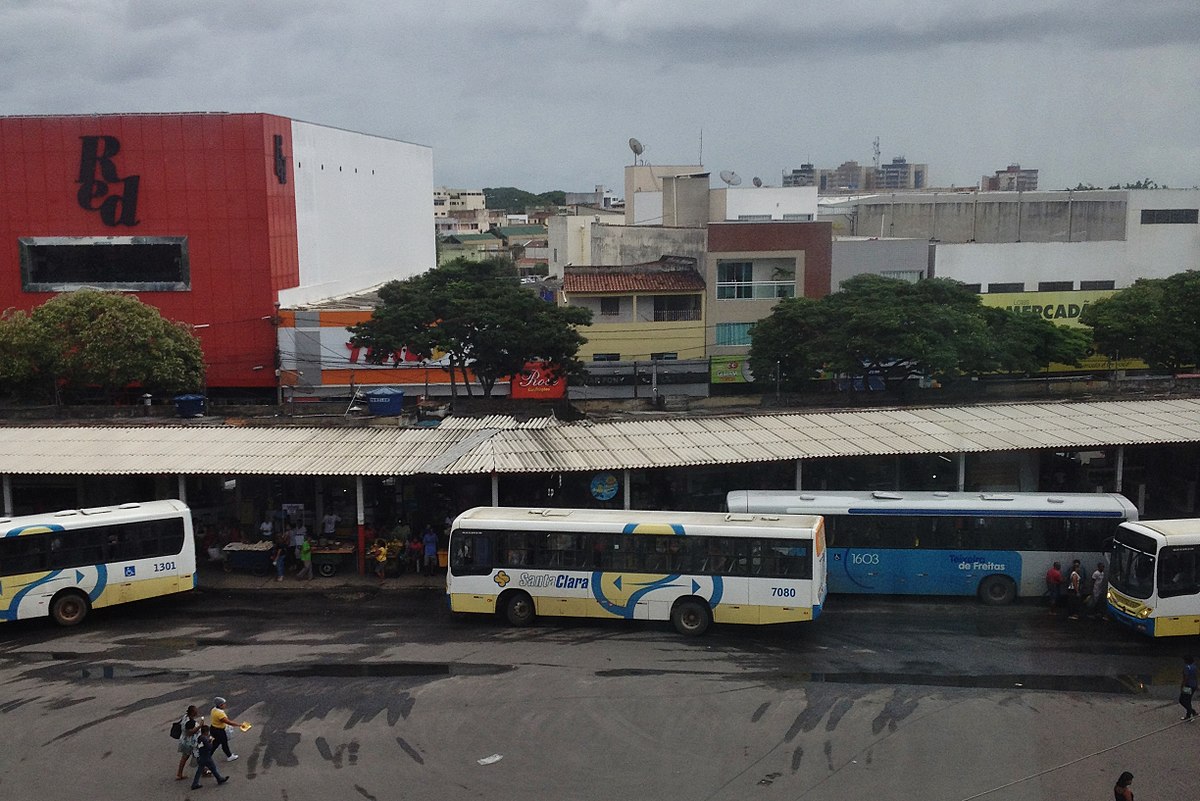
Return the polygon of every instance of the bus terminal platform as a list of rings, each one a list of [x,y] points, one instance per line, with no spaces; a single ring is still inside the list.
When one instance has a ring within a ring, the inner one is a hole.
[[[265,575],[256,575],[250,572],[237,570],[226,571],[221,563],[202,563],[197,567],[197,588],[203,590],[276,593],[303,593],[324,594],[333,591],[375,591],[392,592],[424,590],[429,591],[445,591],[445,569],[440,569],[430,576],[409,572],[396,576],[389,576],[381,580],[372,574],[362,575],[352,570],[339,570],[334,576],[326,577],[318,575],[311,579],[298,579],[294,570],[289,568],[281,582],[273,571]]]

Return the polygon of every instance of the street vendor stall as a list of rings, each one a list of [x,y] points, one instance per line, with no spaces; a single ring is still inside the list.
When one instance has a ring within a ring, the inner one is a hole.
[[[271,554],[274,547],[272,542],[248,543],[236,542],[225,545],[221,550],[223,558],[225,571],[242,570],[248,571],[257,576],[267,575],[272,570]]]
[[[353,545],[347,544],[343,545],[316,546],[312,547],[311,552],[313,568],[316,573],[324,577],[330,577],[336,574],[338,570],[344,568],[353,570],[356,565],[355,557],[356,551]]]

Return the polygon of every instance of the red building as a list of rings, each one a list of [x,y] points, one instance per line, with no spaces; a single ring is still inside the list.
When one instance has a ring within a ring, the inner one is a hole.
[[[278,304],[319,299],[428,269],[435,262],[427,202],[432,192],[432,155],[429,148],[264,114],[183,114],[0,117],[0,308],[32,309],[59,292],[94,287],[132,293],[170,319],[193,324],[205,352],[209,387],[267,388],[276,386]]]

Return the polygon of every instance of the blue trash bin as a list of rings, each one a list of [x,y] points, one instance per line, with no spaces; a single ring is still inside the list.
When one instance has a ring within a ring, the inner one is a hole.
[[[403,413],[403,407],[404,391],[394,387],[380,387],[365,392],[369,410],[372,415],[381,416],[397,416]]]
[[[187,394],[185,395],[179,395],[174,397],[178,415],[183,418],[192,418],[204,416],[205,411],[206,399],[204,396],[196,394]]]

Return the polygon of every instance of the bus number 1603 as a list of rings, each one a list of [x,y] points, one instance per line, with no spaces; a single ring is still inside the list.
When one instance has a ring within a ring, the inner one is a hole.
[[[771,587],[771,597],[796,597],[796,589],[789,587]]]

